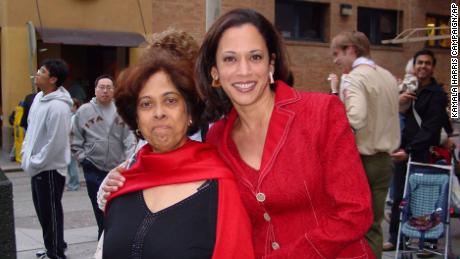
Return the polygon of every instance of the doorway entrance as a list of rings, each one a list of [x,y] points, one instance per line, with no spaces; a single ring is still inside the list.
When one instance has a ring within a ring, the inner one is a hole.
[[[48,44],[38,40],[38,56],[37,60],[38,64],[48,58],[54,58],[58,57],[66,61],[69,67],[69,76],[63,85],[70,91],[72,96],[72,89],[82,87],[84,94],[82,98],[80,93],[76,98],[81,99],[82,103],[89,101],[94,95],[94,82],[97,77],[104,74],[109,75],[115,78],[120,72],[124,68],[128,66],[129,58],[129,49],[126,47],[88,46],[82,45]]]

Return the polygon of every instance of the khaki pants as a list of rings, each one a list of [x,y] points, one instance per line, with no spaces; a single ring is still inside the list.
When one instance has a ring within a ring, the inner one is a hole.
[[[385,201],[387,194],[393,171],[393,164],[389,154],[381,152],[374,155],[361,155],[361,158],[365,171],[367,175],[372,197],[372,203],[374,218],[373,223],[365,236],[377,259],[382,257],[383,232],[381,226],[384,214]]]

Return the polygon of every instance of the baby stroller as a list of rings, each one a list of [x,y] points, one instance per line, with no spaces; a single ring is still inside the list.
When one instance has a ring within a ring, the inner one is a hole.
[[[406,180],[404,190],[404,196],[400,206],[401,210],[400,220],[395,258],[413,258],[413,253],[430,253],[434,255],[440,255],[448,259],[450,245],[449,235],[450,215],[450,200],[452,180],[454,169],[453,157],[450,158],[451,161],[440,160],[435,164],[430,164],[414,162],[410,156],[407,166]],[[445,237],[444,247],[443,251],[437,250],[429,247],[426,243],[427,238],[436,240]],[[409,238],[411,242],[407,241]]]

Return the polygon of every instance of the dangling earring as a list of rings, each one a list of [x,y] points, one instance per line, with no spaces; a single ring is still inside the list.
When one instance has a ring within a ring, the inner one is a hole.
[[[221,86],[220,82],[217,76],[215,78],[214,76],[212,82],[211,86],[217,88]]]
[[[274,84],[274,81],[273,74],[270,70],[269,75],[270,84]]]
[[[188,126],[191,126],[193,122],[192,119],[189,119],[188,124]]]

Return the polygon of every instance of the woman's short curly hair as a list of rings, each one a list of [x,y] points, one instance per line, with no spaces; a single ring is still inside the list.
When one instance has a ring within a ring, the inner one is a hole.
[[[116,110],[134,132],[139,128],[137,122],[137,103],[139,94],[142,89],[149,78],[156,73],[162,71],[168,75],[171,81],[180,93],[186,102],[187,112],[191,115],[192,123],[188,129],[187,134],[194,134],[202,125],[201,113],[203,112],[204,106],[198,95],[194,80],[193,67],[196,57],[198,46],[193,38],[185,32],[172,29],[167,30],[167,31],[154,35],[149,46],[140,60],[140,62],[122,71],[118,77],[116,83],[117,87],[114,94]],[[141,138],[143,137],[136,132],[137,137]]]

